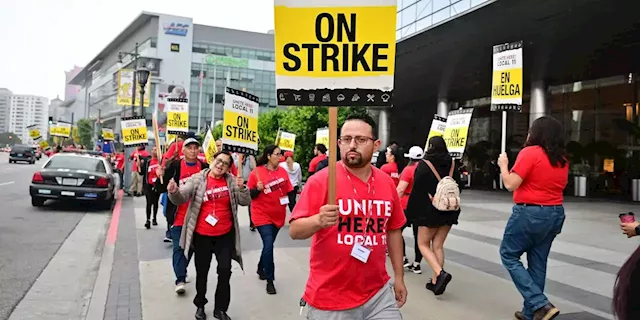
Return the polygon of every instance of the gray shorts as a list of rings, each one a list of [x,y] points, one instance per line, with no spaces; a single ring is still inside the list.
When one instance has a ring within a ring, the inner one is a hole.
[[[391,280],[386,284],[368,301],[364,305],[352,309],[336,311],[326,311],[317,309],[310,306],[307,315],[307,320],[402,320],[402,316],[396,302],[393,287],[393,281]]]

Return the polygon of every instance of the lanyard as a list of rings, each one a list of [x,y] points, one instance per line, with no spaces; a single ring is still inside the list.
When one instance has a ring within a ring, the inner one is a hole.
[[[373,198],[375,195],[375,189],[372,184],[375,182],[374,174],[373,171],[370,178],[370,182],[367,182],[367,201],[365,202],[367,207],[367,212],[365,215],[366,219],[365,220],[365,224],[363,232],[363,236],[366,236],[368,228],[368,224],[372,217]],[[345,172],[348,179],[352,186],[355,197],[358,199],[359,195],[353,182],[351,178],[351,174],[346,168],[342,162],[340,162]],[[355,213],[355,200],[354,198],[353,209]]]

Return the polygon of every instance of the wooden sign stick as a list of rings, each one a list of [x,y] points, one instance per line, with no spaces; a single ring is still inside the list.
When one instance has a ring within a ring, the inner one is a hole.
[[[239,154],[238,159],[238,167],[237,165],[238,175],[240,177],[242,177],[243,164],[243,160],[245,155],[243,154]]]
[[[337,134],[338,112],[338,107],[329,107],[328,113],[329,119],[329,141],[328,145],[329,153],[328,166],[329,170],[328,181],[328,205],[336,205],[336,178],[337,152],[340,152],[337,148],[337,143],[338,139]]]

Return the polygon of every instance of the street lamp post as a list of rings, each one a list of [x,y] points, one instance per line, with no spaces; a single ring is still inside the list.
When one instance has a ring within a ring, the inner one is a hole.
[[[135,73],[137,76],[138,83],[140,86],[140,90],[141,100],[139,104],[140,104],[140,115],[144,115],[144,103],[145,87],[148,81],[150,74],[150,70],[145,67],[140,67],[142,68],[137,69]]]

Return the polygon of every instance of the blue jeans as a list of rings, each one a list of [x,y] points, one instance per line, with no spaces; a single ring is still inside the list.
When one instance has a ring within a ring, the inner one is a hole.
[[[182,230],[182,226],[172,226],[170,230],[172,242],[173,250],[172,260],[174,273],[176,277],[175,284],[182,283],[186,282],[187,271],[187,267],[190,259],[188,259],[185,257],[184,250],[180,246],[180,238]],[[191,257],[191,252],[189,252],[189,258]]]
[[[258,226],[257,229],[261,237],[263,243],[263,247],[259,263],[258,264],[258,269],[262,269],[264,273],[266,281],[267,280],[273,281],[275,277],[275,272],[274,255],[273,253],[275,240],[280,229],[273,224]]]
[[[506,226],[500,249],[502,263],[510,274],[513,281],[518,290],[524,298],[524,302],[522,311],[526,319],[532,319],[534,311],[546,305],[549,301],[544,294],[547,266],[547,261],[553,241],[561,231],[565,220],[565,214],[563,206],[543,206],[515,205],[511,216]],[[527,253],[528,269],[524,268],[520,258],[525,251]]]

